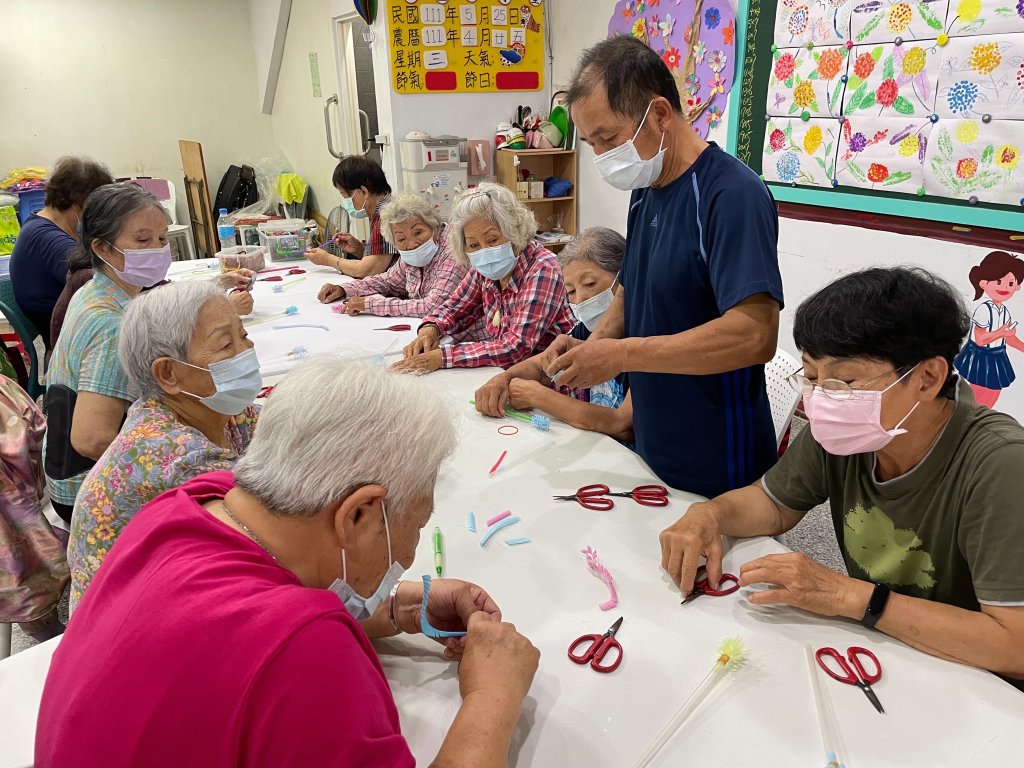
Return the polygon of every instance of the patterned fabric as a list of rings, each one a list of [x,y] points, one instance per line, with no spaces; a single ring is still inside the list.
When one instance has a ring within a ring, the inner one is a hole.
[[[78,393],[90,392],[131,402],[134,398],[128,377],[121,366],[117,351],[120,326],[125,311],[131,297],[111,279],[102,272],[96,271],[92,279],[72,296],[62,331],[50,361],[47,385],[62,384]],[[85,477],[84,473],[65,480],[47,479],[47,487],[53,501],[71,506]]]
[[[492,366],[507,368],[546,348],[560,334],[571,330],[574,324],[556,256],[532,239],[520,255],[507,286],[502,290],[499,282],[485,278],[475,270],[470,271],[449,301],[426,316],[423,321],[436,324],[442,336],[449,335],[458,341],[459,335],[483,319],[486,341],[441,345],[443,368]]]
[[[120,532],[145,504],[167,491],[200,474],[221,470],[230,471],[251,440],[260,407],[252,404],[241,414],[229,421],[225,433],[229,448],[222,448],[214,444],[198,429],[182,421],[158,399],[145,399],[132,404],[119,435],[88,474],[74,509],[68,553],[72,579],[70,607],[74,609]]]
[[[343,284],[342,287],[348,297],[365,296],[365,310],[377,316],[423,317],[429,312],[440,307],[457,292],[459,286],[469,271],[467,267],[456,262],[451,255],[447,240],[446,225],[442,225],[438,250],[432,261],[423,268],[409,266],[401,258],[385,273]],[[485,337],[482,317],[460,340],[482,341]]]
[[[46,520],[41,510],[40,499],[43,489],[41,450],[45,424],[43,415],[27,394],[8,378],[0,377],[0,622],[25,622],[46,616],[57,603],[69,578],[64,542]]]
[[[391,194],[386,194],[379,200],[374,209],[371,219],[371,235],[367,245],[366,255],[386,254],[397,257],[397,249],[385,240],[381,231],[380,216],[380,212],[383,206],[390,202],[391,198]]]

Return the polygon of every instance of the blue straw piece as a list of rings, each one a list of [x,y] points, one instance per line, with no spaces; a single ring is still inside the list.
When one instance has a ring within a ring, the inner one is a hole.
[[[480,541],[480,546],[484,547],[493,535],[500,530],[508,526],[519,522],[520,518],[516,516],[512,516],[505,518],[491,527]]]
[[[422,577],[423,583],[423,596],[420,614],[420,620],[421,630],[425,636],[433,638],[458,637],[466,636],[467,632],[461,631],[446,631],[437,629],[430,625],[427,618],[427,611],[428,597],[432,578],[429,574]]]
[[[468,515],[467,527],[469,532],[476,533],[476,526],[475,515],[471,511]]]
[[[531,543],[531,539],[524,537],[517,537],[509,539],[504,542],[509,546],[513,546]]]

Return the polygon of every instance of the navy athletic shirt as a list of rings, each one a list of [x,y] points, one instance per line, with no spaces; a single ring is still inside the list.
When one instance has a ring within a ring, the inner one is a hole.
[[[774,201],[765,184],[747,166],[712,143],[683,175],[662,189],[647,188],[634,191],[629,206],[627,247],[621,273],[625,304],[625,337],[647,337],[676,334],[712,321],[740,302],[756,294],[768,294],[783,306],[783,291],[777,256],[778,220]],[[776,441],[765,385],[764,366],[760,365],[725,373],[701,376],[629,372],[637,452],[663,481],[676,488],[711,497],[758,480],[777,458]]]
[[[22,227],[13,251],[10,264],[10,272],[16,300],[22,311],[27,313],[51,312],[65,285],[68,255],[77,245],[76,241],[48,219],[32,214]],[[40,330],[47,336],[49,332],[48,322],[46,328]]]

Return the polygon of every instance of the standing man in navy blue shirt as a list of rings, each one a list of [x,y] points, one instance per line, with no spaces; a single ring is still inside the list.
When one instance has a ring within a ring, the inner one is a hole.
[[[633,37],[621,36],[602,41],[583,53],[567,96],[578,135],[595,150],[597,170],[610,185],[632,192],[628,220],[627,248],[620,276],[621,288],[595,333],[584,343],[562,337],[552,346],[546,371],[562,385],[584,388],[629,371],[637,452],[668,485],[710,497],[755,481],[776,461],[776,441],[765,387],[764,364],[774,357],[783,295],[777,256],[778,220],[774,202],[765,184],[744,164],[694,133],[682,111],[676,84],[659,55]]]

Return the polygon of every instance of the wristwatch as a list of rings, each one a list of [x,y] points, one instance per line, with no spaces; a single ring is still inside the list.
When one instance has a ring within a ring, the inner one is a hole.
[[[861,620],[862,625],[870,629],[874,628],[884,611],[890,595],[890,587],[886,584],[878,582],[875,586],[863,617]]]

